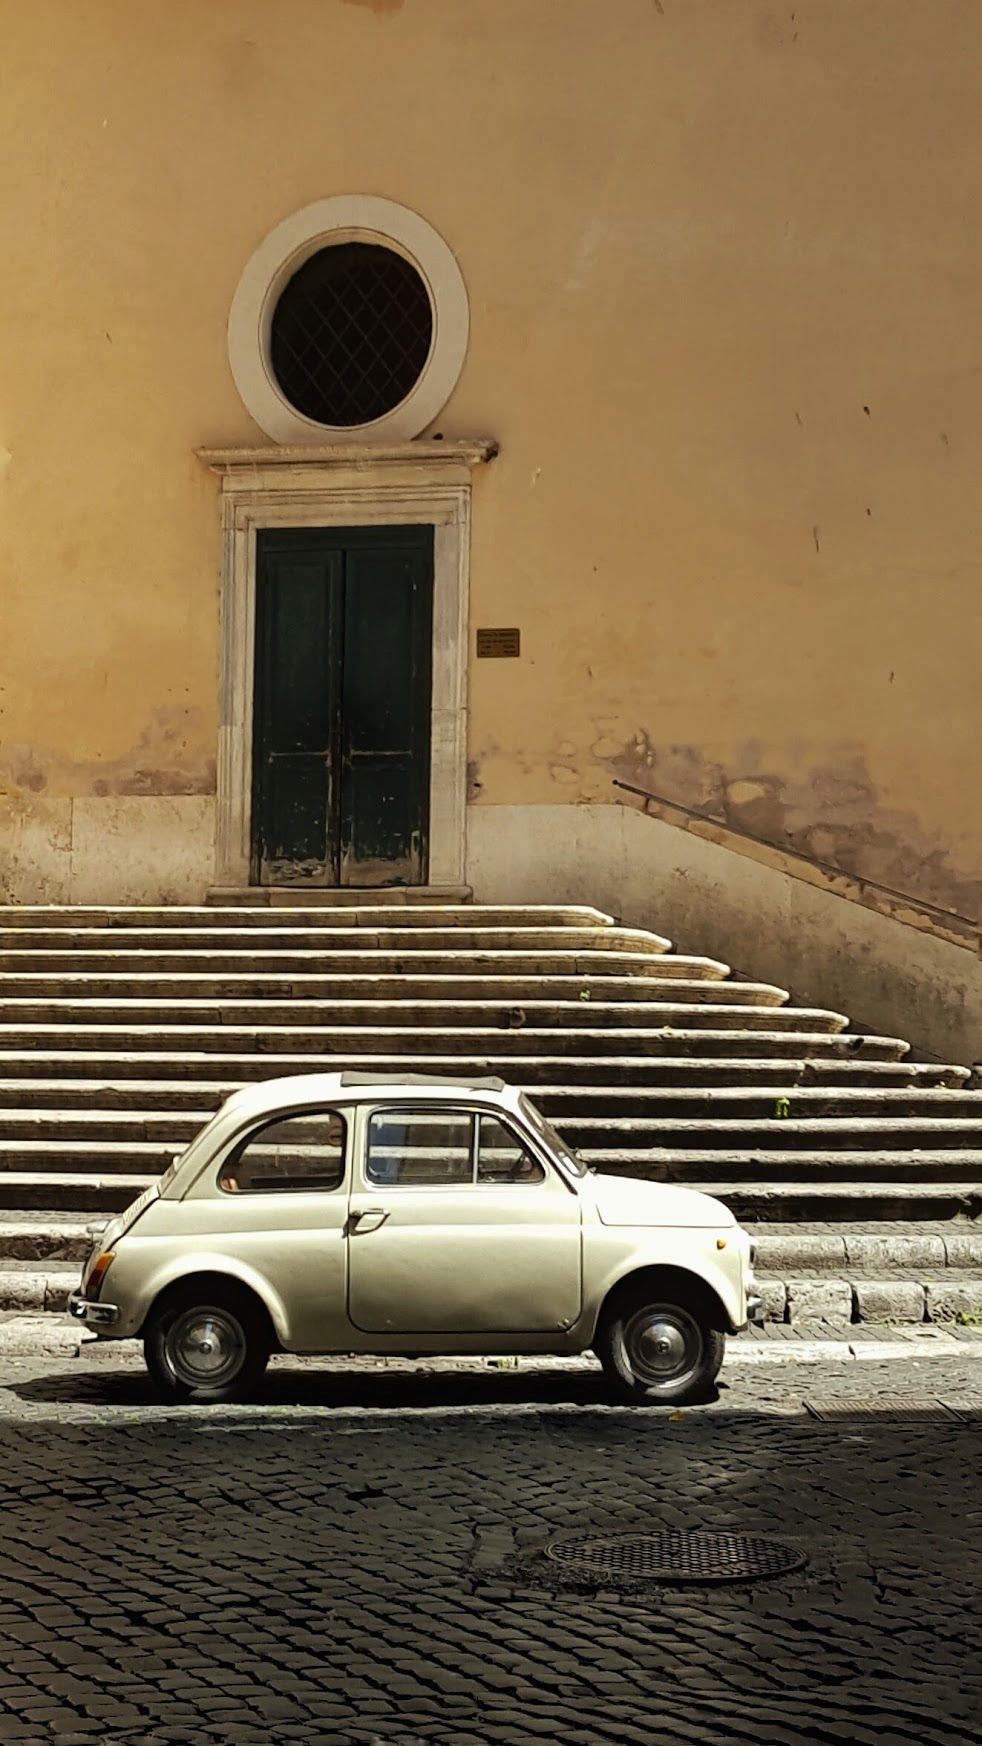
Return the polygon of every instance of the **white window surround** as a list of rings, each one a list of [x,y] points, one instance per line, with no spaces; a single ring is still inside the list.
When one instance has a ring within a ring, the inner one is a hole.
[[[428,887],[455,891],[465,884],[469,547],[471,468],[497,454],[495,443],[437,441],[350,450],[345,447],[199,450],[199,458],[221,475],[223,538],[215,887],[240,889],[250,885],[254,650],[257,528],[351,526],[417,523],[434,526],[434,586]]]
[[[407,441],[426,429],[446,403],[459,377],[468,346],[469,312],[466,288],[457,261],[444,239],[421,216],[394,202],[373,196],[345,195],[314,202],[280,223],[267,235],[246,264],[233,299],[228,320],[228,356],[234,380],[244,404],[262,431],[277,443],[387,443]],[[270,332],[273,312],[285,284],[311,256],[327,245],[350,241],[375,243],[392,248],[415,266],[428,290],[433,312],[433,337],[429,355],[417,383],[399,405],[379,419],[355,427],[329,427],[305,417],[287,401],[277,383],[270,363]]]

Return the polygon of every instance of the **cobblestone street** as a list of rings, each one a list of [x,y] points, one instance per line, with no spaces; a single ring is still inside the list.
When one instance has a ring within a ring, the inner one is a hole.
[[[978,1492],[977,1359],[727,1367],[716,1404],[674,1415],[606,1406],[597,1375],[559,1368],[429,1370],[275,1366],[254,1407],[168,1410],[153,1404],[141,1371],[131,1362],[53,1359],[4,1363],[0,1378],[3,1493],[0,1617],[0,1738],[6,1743],[129,1746],[327,1743],[465,1746],[543,1742],[904,1742],[950,1746],[982,1739],[981,1628],[974,1607],[982,1513]],[[779,1536],[807,1552],[808,1566],[788,1578],[745,1585],[624,1593],[552,1587],[520,1567],[552,1534],[587,1529],[602,1534],[670,1525]],[[823,1421],[802,1406],[824,1401]]]

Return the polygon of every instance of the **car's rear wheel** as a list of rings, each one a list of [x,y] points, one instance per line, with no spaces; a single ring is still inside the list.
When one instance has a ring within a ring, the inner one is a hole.
[[[595,1349],[608,1379],[620,1397],[633,1401],[677,1406],[705,1399],[723,1362],[726,1336],[711,1325],[702,1306],[695,1302],[665,1301],[656,1290],[639,1290],[621,1295],[604,1311],[597,1332]]]
[[[266,1370],[271,1348],[270,1330],[264,1311],[244,1290],[191,1286],[167,1295],[151,1314],[144,1335],[145,1360],[152,1380],[165,1399],[206,1404],[244,1399],[256,1388]]]

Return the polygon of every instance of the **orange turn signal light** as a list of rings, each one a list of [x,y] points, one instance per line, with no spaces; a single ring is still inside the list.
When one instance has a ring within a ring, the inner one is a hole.
[[[717,1238],[716,1243],[717,1250],[723,1250],[726,1246],[727,1240],[723,1238]]]
[[[114,1252],[109,1251],[101,1253],[89,1272],[85,1285],[85,1296],[90,1301],[97,1301],[104,1277],[114,1258]]]

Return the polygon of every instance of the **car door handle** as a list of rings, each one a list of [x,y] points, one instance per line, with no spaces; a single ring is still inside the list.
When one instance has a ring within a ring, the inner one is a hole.
[[[348,1221],[349,1233],[369,1233],[380,1228],[389,1217],[389,1209],[375,1207],[351,1212]]]

